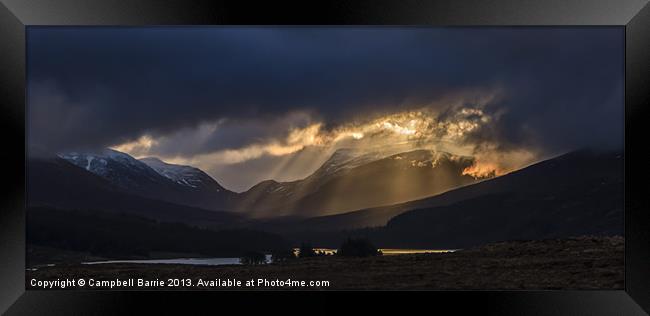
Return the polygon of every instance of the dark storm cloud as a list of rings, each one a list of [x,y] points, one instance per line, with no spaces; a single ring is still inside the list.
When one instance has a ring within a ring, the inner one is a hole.
[[[621,28],[292,28],[62,28],[40,27],[28,29],[28,95],[30,143],[60,150],[83,146],[107,146],[134,139],[143,134],[163,135],[220,119],[270,121],[295,110],[307,110],[328,123],[340,122],[375,111],[385,111],[422,105],[451,94],[473,89],[500,87],[504,89],[504,96],[485,111],[505,111],[498,123],[472,135],[473,139],[497,139],[502,146],[515,146],[533,142],[552,151],[588,145],[620,142],[622,130],[623,66],[623,32]],[[249,130],[243,134],[219,134],[217,141],[206,141],[206,151],[254,141],[268,131],[262,128],[257,132]]]
[[[167,134],[163,137],[157,139],[157,143],[152,153],[161,156],[170,156],[179,155],[188,156],[225,149],[235,149],[244,145],[268,142],[276,138],[286,138],[289,128],[302,128],[311,123],[311,119],[307,113],[290,113],[281,117],[275,118],[258,119],[254,117],[226,119],[211,123],[202,124],[195,128],[184,128]]]

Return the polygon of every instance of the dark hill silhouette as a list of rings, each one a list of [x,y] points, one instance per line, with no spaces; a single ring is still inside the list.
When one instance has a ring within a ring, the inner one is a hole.
[[[248,251],[277,251],[290,247],[283,238],[274,234],[244,229],[229,229],[219,230],[203,229],[180,223],[159,222],[149,219],[123,213],[107,212],[96,210],[75,211],[44,207],[30,207],[27,212],[27,241],[30,246],[42,246],[78,252],[88,252],[99,257],[121,259],[134,257],[147,258],[154,252],[165,252],[184,253],[196,255],[234,257],[238,256]],[[37,254],[52,263],[57,258],[56,253],[46,253]]]
[[[463,198],[455,203],[412,210],[399,215],[390,220],[378,237],[388,243],[394,245],[450,247],[454,248],[471,246],[495,241],[544,239],[586,235],[623,235],[623,159],[620,153],[600,153],[584,150],[557,157],[509,175],[460,190],[447,197],[441,197],[438,203],[442,203],[442,199]]]
[[[292,234],[295,238],[317,240],[332,247],[349,235],[370,236],[380,247],[432,247],[455,248],[501,240],[551,238],[591,234],[614,235],[623,233],[623,158],[621,152],[600,152],[588,150],[580,150],[541,162],[503,176],[453,190],[436,196],[400,204],[337,215],[312,218],[298,221],[278,223],[266,222],[266,229]],[[379,226],[378,228],[349,230],[365,226]],[[367,225],[384,222],[385,225]]]
[[[64,209],[95,210],[118,212],[136,215],[167,222],[181,222],[192,225],[215,228],[233,227],[245,220],[244,216],[229,212],[208,210],[147,198],[127,192],[101,177],[76,166],[61,158],[47,158],[29,159],[27,165],[27,200],[28,206],[46,206]]]
[[[137,195],[130,194],[103,178],[60,158],[28,159],[27,170],[28,175],[27,220],[27,241],[29,245],[51,247],[56,249],[85,252],[108,258],[148,257],[151,252],[179,252],[215,256],[237,256],[249,250],[266,251],[284,249],[289,246],[279,235],[242,228],[248,219],[235,213],[206,210],[147,198]],[[53,254],[44,253],[37,256],[46,257]],[[54,260],[56,256],[48,259]]]

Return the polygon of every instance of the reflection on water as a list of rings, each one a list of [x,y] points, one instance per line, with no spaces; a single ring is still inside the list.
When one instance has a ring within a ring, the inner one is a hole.
[[[411,254],[434,253],[445,253],[457,251],[454,249],[422,249],[390,248],[380,248],[379,250],[385,255],[392,255]],[[338,249],[326,248],[313,248],[316,253],[321,253],[327,255],[332,255],[336,253]],[[294,253],[297,255],[299,252],[299,248],[294,248]]]
[[[239,265],[241,263],[239,258],[177,258],[173,259],[161,259],[139,260],[111,260],[105,261],[85,262],[81,263],[90,265],[95,264],[126,263],[147,264],[176,264],[199,265],[205,265],[209,266],[220,265]],[[442,253],[453,252],[457,250],[432,249],[407,249],[385,248],[381,248],[383,255],[419,254],[424,253]],[[328,248],[314,248],[314,252],[328,255],[332,255],[336,253],[336,249]],[[271,263],[271,255],[266,255],[266,261]],[[294,253],[298,254],[300,248],[294,248]]]
[[[410,254],[433,253],[448,253],[456,251],[456,249],[401,249],[387,248],[383,248],[381,249],[380,249],[384,255],[389,255]]]
[[[162,259],[140,260],[111,260],[107,261],[85,262],[81,264],[98,264],[121,263],[131,263],[154,264],[176,264],[199,265],[206,265],[210,266],[217,265],[237,265],[241,264],[239,258],[178,258],[174,259]],[[270,263],[271,255],[266,255],[266,261]]]

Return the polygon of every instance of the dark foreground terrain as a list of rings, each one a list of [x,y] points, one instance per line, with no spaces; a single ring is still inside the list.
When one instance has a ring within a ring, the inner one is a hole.
[[[69,286],[65,289],[107,289],[109,285],[97,287],[88,285],[90,280],[124,280],[133,279],[136,286],[139,279],[164,281],[166,285],[149,287],[113,287],[113,289],[267,289],[271,288],[280,289],[624,289],[624,239],[620,237],[582,237],[570,239],[537,241],[517,241],[497,243],[451,253],[398,255],[367,258],[345,258],[330,256],[292,260],[288,262],[255,266],[232,265],[228,266],[153,265],[141,264],[59,265],[26,272],[27,288],[38,289],[32,282],[83,278],[86,284],[82,286]],[[256,283],[261,278],[271,281],[308,281],[329,281],[329,286],[272,286]],[[198,285],[199,279],[206,281],[234,279],[243,282],[241,287],[232,287],[210,284],[206,286]],[[170,279],[191,279],[191,286],[168,286]],[[246,280],[255,279],[254,286],[246,286]]]

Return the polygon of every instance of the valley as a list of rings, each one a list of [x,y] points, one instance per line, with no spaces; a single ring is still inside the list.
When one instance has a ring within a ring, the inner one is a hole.
[[[106,155],[77,155],[29,160],[30,177],[28,183],[30,192],[28,219],[31,233],[29,239],[35,246],[45,246],[78,251],[89,251],[110,259],[121,259],[130,257],[149,258],[153,252],[192,252],[208,256],[216,254],[238,255],[249,249],[269,251],[308,242],[319,247],[337,248],[345,238],[352,237],[368,239],[382,248],[447,249],[468,248],[499,241],[564,238],[587,235],[606,236],[623,235],[622,201],[623,196],[622,155],[616,152],[576,151],[547,160],[496,178],[478,179],[463,174],[463,170],[472,164],[472,158],[424,150],[417,150],[388,156],[374,155],[355,156],[344,150],[338,151],[310,176],[302,180],[282,183],[267,180],[240,194],[228,191],[198,168],[168,164],[153,158],[137,160],[127,155],[108,150]],[[162,187],[177,192],[155,199],[149,193]],[[73,241],[83,235],[94,236],[95,243],[85,244]],[[255,240],[263,235],[270,243],[247,243],[242,240]],[[192,200],[192,196],[217,196],[213,199]],[[207,243],[214,243],[214,247],[195,247]],[[196,206],[211,201],[207,208]],[[353,207],[380,204],[376,207]],[[194,246],[183,250],[184,244]]]

